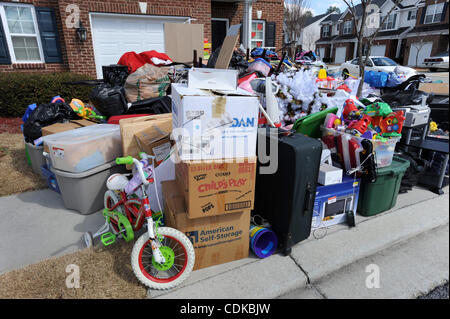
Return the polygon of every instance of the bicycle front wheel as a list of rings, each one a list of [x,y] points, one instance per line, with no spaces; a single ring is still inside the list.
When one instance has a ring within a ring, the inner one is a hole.
[[[195,254],[193,246],[190,240],[181,232],[173,228],[167,227],[162,227],[158,229],[158,233],[162,238],[162,247],[159,249],[167,261],[163,264],[156,263],[154,259],[150,240],[147,233],[143,234],[136,242],[131,255],[131,262],[133,270],[138,280],[148,287],[153,289],[162,290],[172,288],[182,283],[191,274],[195,261]]]

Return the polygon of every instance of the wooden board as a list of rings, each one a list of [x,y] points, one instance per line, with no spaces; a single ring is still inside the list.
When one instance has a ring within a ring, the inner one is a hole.
[[[193,50],[197,50],[197,57],[203,58],[204,48],[204,24],[193,24],[171,23],[165,23],[164,26],[165,48],[166,53],[174,62],[191,63],[193,62]]]
[[[223,43],[216,62],[215,68],[220,69],[228,69],[229,64],[231,60],[233,53],[238,41],[239,37],[240,24],[236,25],[232,25],[229,29]]]

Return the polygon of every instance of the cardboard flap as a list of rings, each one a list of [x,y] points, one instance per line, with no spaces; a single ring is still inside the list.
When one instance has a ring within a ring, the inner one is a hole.
[[[231,60],[233,53],[238,41],[239,37],[240,24],[232,25],[227,32],[227,34],[224,40],[215,65],[215,68],[220,69],[228,69],[229,64]]]

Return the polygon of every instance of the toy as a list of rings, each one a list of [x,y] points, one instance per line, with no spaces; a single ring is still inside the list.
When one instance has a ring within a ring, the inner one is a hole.
[[[378,116],[385,117],[389,115],[392,111],[391,107],[386,103],[377,102],[366,106],[364,113],[372,117]]]
[[[70,105],[74,111],[76,113],[81,117],[82,117],[86,119],[103,120],[107,120],[105,116],[97,115],[97,114],[93,109],[93,108],[85,106],[83,102],[81,100],[77,99],[72,99]]]
[[[329,113],[326,118],[325,121],[325,126],[328,128],[335,128],[340,125],[342,124],[342,122],[340,118],[333,113]]]
[[[177,286],[189,276],[195,263],[195,253],[191,242],[187,236],[174,228],[166,227],[159,227],[161,217],[155,222],[155,215],[150,206],[150,202],[146,192],[146,186],[155,182],[154,167],[155,157],[140,152],[141,161],[130,156],[116,159],[116,164],[134,164],[132,180],[128,181],[127,175],[115,174],[109,177],[107,181],[108,191],[104,195],[105,207],[103,214],[106,223],[93,235],[89,232],[84,234],[84,239],[87,246],[92,248],[94,239],[99,236],[104,245],[111,245],[119,235],[127,241],[133,240],[135,231],[139,231],[146,223],[147,232],[141,235],[134,245],[131,256],[131,263],[133,271],[140,282],[153,289],[167,289]]]
[[[380,122],[380,126],[382,134],[385,137],[390,137],[401,136],[401,132],[403,127],[403,123],[405,119],[403,111],[396,111],[398,112],[393,112],[386,117]]]
[[[342,114],[344,118],[344,121],[351,122],[349,121],[360,120],[362,117],[361,112],[360,112],[353,99],[347,99],[344,105],[344,109]]]
[[[365,114],[359,121],[353,121],[348,125],[347,130],[351,132],[352,134],[356,135],[360,135],[364,134],[367,130],[369,125],[371,122],[371,117]]]

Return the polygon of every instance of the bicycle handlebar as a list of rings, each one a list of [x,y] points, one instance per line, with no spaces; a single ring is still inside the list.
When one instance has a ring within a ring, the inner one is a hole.
[[[120,165],[125,164],[129,165],[133,164],[133,157],[129,156],[125,157],[120,157],[116,158],[116,164]]]
[[[150,183],[149,182],[146,178],[143,169],[143,165],[140,161],[136,159],[131,156],[126,156],[128,157],[122,157],[116,158],[116,164],[120,165],[123,164],[130,165],[134,164],[141,179],[144,185],[148,185]],[[147,156],[149,156],[143,152],[142,151],[139,155],[143,158]]]

